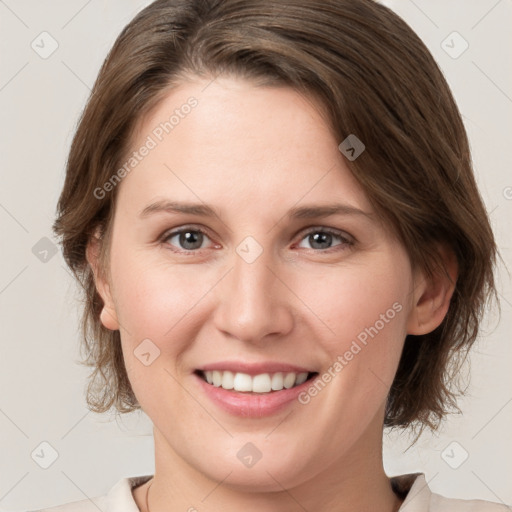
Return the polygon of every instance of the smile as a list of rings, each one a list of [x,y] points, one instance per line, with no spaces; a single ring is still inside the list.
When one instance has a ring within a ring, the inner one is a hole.
[[[210,385],[228,390],[232,390],[237,392],[254,393],[270,393],[299,386],[317,374],[317,372],[286,372],[264,373],[254,375],[250,375],[246,373],[218,370],[198,371],[197,374]]]

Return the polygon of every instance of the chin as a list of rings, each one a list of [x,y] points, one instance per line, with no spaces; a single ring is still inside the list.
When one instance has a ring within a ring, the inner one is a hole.
[[[281,442],[278,447],[267,440],[265,447],[258,453],[256,446],[259,442],[241,441],[233,441],[233,450],[223,449],[218,445],[219,453],[211,453],[208,458],[202,457],[199,466],[195,468],[208,478],[223,485],[242,492],[277,492],[287,488],[298,486],[311,478],[313,471],[311,465],[305,462],[309,459],[297,449],[297,443],[291,443],[285,447]],[[261,446],[268,432],[261,436]]]

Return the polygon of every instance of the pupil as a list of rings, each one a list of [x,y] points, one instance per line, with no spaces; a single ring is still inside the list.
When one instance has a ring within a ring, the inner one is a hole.
[[[310,235],[310,238],[314,241],[311,243],[312,247],[315,247],[315,243],[316,244],[327,244],[327,247],[328,247],[332,241],[332,237],[333,236],[328,233],[316,233],[312,235]],[[322,246],[323,247],[316,247],[317,248],[326,248],[326,247]]]
[[[194,232],[187,231],[180,234],[180,244],[186,249],[190,250],[199,248],[202,244],[202,233]],[[192,243],[192,246],[187,245]]]

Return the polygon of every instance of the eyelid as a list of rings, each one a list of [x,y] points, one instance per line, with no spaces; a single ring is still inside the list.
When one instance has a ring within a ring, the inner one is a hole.
[[[338,237],[342,240],[342,245],[354,245],[356,241],[355,237],[342,230],[325,226],[317,225],[300,230],[297,234],[301,236],[298,242],[299,243],[312,233],[323,232]],[[159,237],[158,241],[163,243],[172,236],[175,236],[187,231],[197,231],[208,237],[213,244],[218,246],[219,244],[214,243],[208,229],[202,226],[191,224],[187,224],[179,227],[168,229]],[[172,249],[179,253],[197,253],[205,249],[188,250],[181,250],[177,248]],[[335,249],[338,246],[333,246],[333,247],[321,250],[309,249],[312,251],[319,253],[325,253]]]
[[[337,237],[340,241],[340,243],[325,249],[301,248],[311,253],[321,257],[322,255],[326,256],[340,253],[353,248],[357,241],[352,235],[342,230],[325,226],[312,226],[314,227],[307,228],[306,231],[301,231],[301,237],[297,243],[300,244],[310,235],[314,233],[325,233]]]
[[[321,232],[330,234],[338,237],[344,240],[349,243],[355,243],[356,241],[355,237],[354,237],[345,231],[336,228],[332,228],[325,226],[312,226],[314,227],[307,228],[303,235],[303,238],[308,235],[312,233]]]
[[[207,229],[201,226],[192,224],[189,224],[169,229],[163,232],[163,234],[158,238],[158,242],[162,243],[166,243],[166,240],[172,237],[188,231],[196,231],[201,233],[210,239],[211,242],[215,245],[209,232]],[[174,251],[180,253],[191,253],[189,254],[198,253],[204,249],[190,250],[185,250],[172,246]]]

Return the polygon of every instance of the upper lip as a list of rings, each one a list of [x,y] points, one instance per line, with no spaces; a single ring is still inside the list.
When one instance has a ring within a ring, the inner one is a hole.
[[[240,361],[220,361],[211,364],[207,364],[197,369],[200,371],[211,371],[215,370],[222,371],[230,371],[234,373],[244,373],[250,375],[256,375],[266,373],[288,372],[303,373],[313,373],[313,370],[296,365],[285,363],[270,361],[267,362],[251,363]]]

